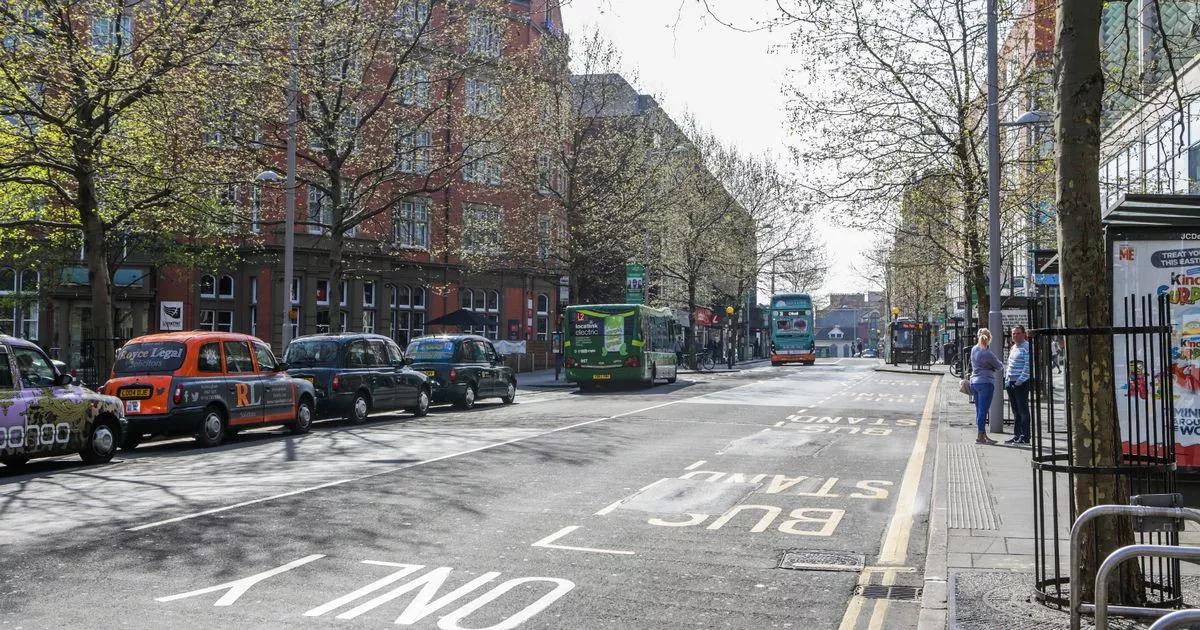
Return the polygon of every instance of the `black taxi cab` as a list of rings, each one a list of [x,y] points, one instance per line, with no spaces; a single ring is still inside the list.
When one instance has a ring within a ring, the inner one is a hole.
[[[370,413],[406,410],[419,417],[426,415],[432,398],[432,386],[428,375],[409,368],[410,360],[405,359],[399,346],[387,336],[368,333],[345,333],[302,336],[290,342],[284,355],[289,375],[309,381],[314,385],[316,393],[316,412],[318,418],[343,417],[356,424],[365,423]]]
[[[121,399],[129,427],[121,447],[133,450],[145,436],[194,435],[199,445],[218,446],[231,434],[244,429],[269,425],[285,425],[298,434],[310,430],[315,402],[314,388],[308,381],[289,377],[286,364],[277,361],[267,344],[255,337],[236,333],[194,331],[153,334],[131,340],[118,350],[111,377],[99,390]]]
[[[452,403],[461,409],[472,409],[479,399],[499,397],[505,405],[513,403],[516,395],[516,376],[514,370],[505,364],[503,355],[496,351],[490,340],[482,336],[470,335],[438,335],[421,337],[411,341],[406,350],[406,356],[413,361],[412,368],[427,375],[433,384],[433,403]]]

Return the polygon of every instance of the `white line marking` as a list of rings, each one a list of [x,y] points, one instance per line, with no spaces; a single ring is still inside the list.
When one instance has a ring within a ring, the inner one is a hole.
[[[463,451],[400,466],[356,477],[338,480],[257,499],[250,500],[223,507],[211,509],[153,522],[129,528],[124,531],[132,532],[139,531],[223,512],[353,482],[360,481],[495,448],[542,437],[560,432],[576,429],[596,423],[628,416],[741,388],[755,385],[755,382],[719,391],[667,402],[623,413],[581,422],[522,437],[485,445]]]
[[[667,478],[663,478],[640,489],[636,492],[629,495],[615,502],[595,513],[595,515],[603,516],[612,512],[625,502],[640,493],[662,482],[667,481]],[[703,463],[703,459],[702,461],[698,463]]]
[[[425,565],[415,565],[367,560],[362,563],[380,566],[397,567],[401,570],[327,603],[307,611],[303,616],[320,616],[393,583],[423,568]]]
[[[700,467],[705,464],[708,460],[700,460],[685,468],[686,471],[690,471]]]
[[[228,591],[215,602],[213,606],[231,606],[244,594],[256,584],[266,579],[319,559],[324,558],[325,554],[313,554],[278,567],[255,575],[210,587],[165,597],[156,598],[155,601],[162,602],[169,602],[223,590]]]
[[[635,555],[633,551],[610,550],[591,548],[557,545],[551,544],[555,541],[580,528],[580,526],[569,526],[539,541],[532,544],[532,546],[537,547],[594,553],[621,555]]]
[[[788,423],[784,421],[782,421],[775,423],[774,427],[782,427],[786,425]]]

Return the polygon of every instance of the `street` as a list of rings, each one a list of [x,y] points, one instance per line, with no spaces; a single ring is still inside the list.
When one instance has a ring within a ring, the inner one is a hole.
[[[401,414],[375,417],[364,426],[322,421],[306,436],[274,431],[247,432],[216,449],[198,449],[191,440],[155,441],[100,467],[84,467],[73,457],[33,462],[21,470],[0,468],[0,626],[28,628],[93,627],[377,627],[397,624],[425,628],[644,628],[703,627],[914,628],[920,605],[895,588],[891,598],[854,596],[856,586],[922,586],[932,454],[926,454],[938,377],[874,372],[872,359],[822,359],[813,367],[752,367],[729,374],[684,374],[675,385],[582,394],[572,389],[521,389],[514,406],[489,401],[468,412],[439,406],[423,419]]]

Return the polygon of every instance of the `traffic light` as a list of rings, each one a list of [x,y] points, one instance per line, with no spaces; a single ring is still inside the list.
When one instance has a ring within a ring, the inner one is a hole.
[[[736,309],[732,306],[727,306],[725,310],[727,315],[733,315]]]

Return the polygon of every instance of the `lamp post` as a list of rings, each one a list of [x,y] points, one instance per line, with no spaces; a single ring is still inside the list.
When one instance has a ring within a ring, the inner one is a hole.
[[[290,319],[292,310],[291,296],[294,272],[296,178],[297,164],[297,127],[298,75],[297,65],[299,54],[298,48],[297,17],[299,6],[298,1],[293,1],[290,25],[290,39],[289,62],[290,69],[289,86],[287,94],[288,116],[286,159],[284,257],[284,272],[282,297],[282,343],[281,350],[285,350],[292,339]],[[256,181],[278,182],[280,177],[276,172],[267,170],[256,176]]]

